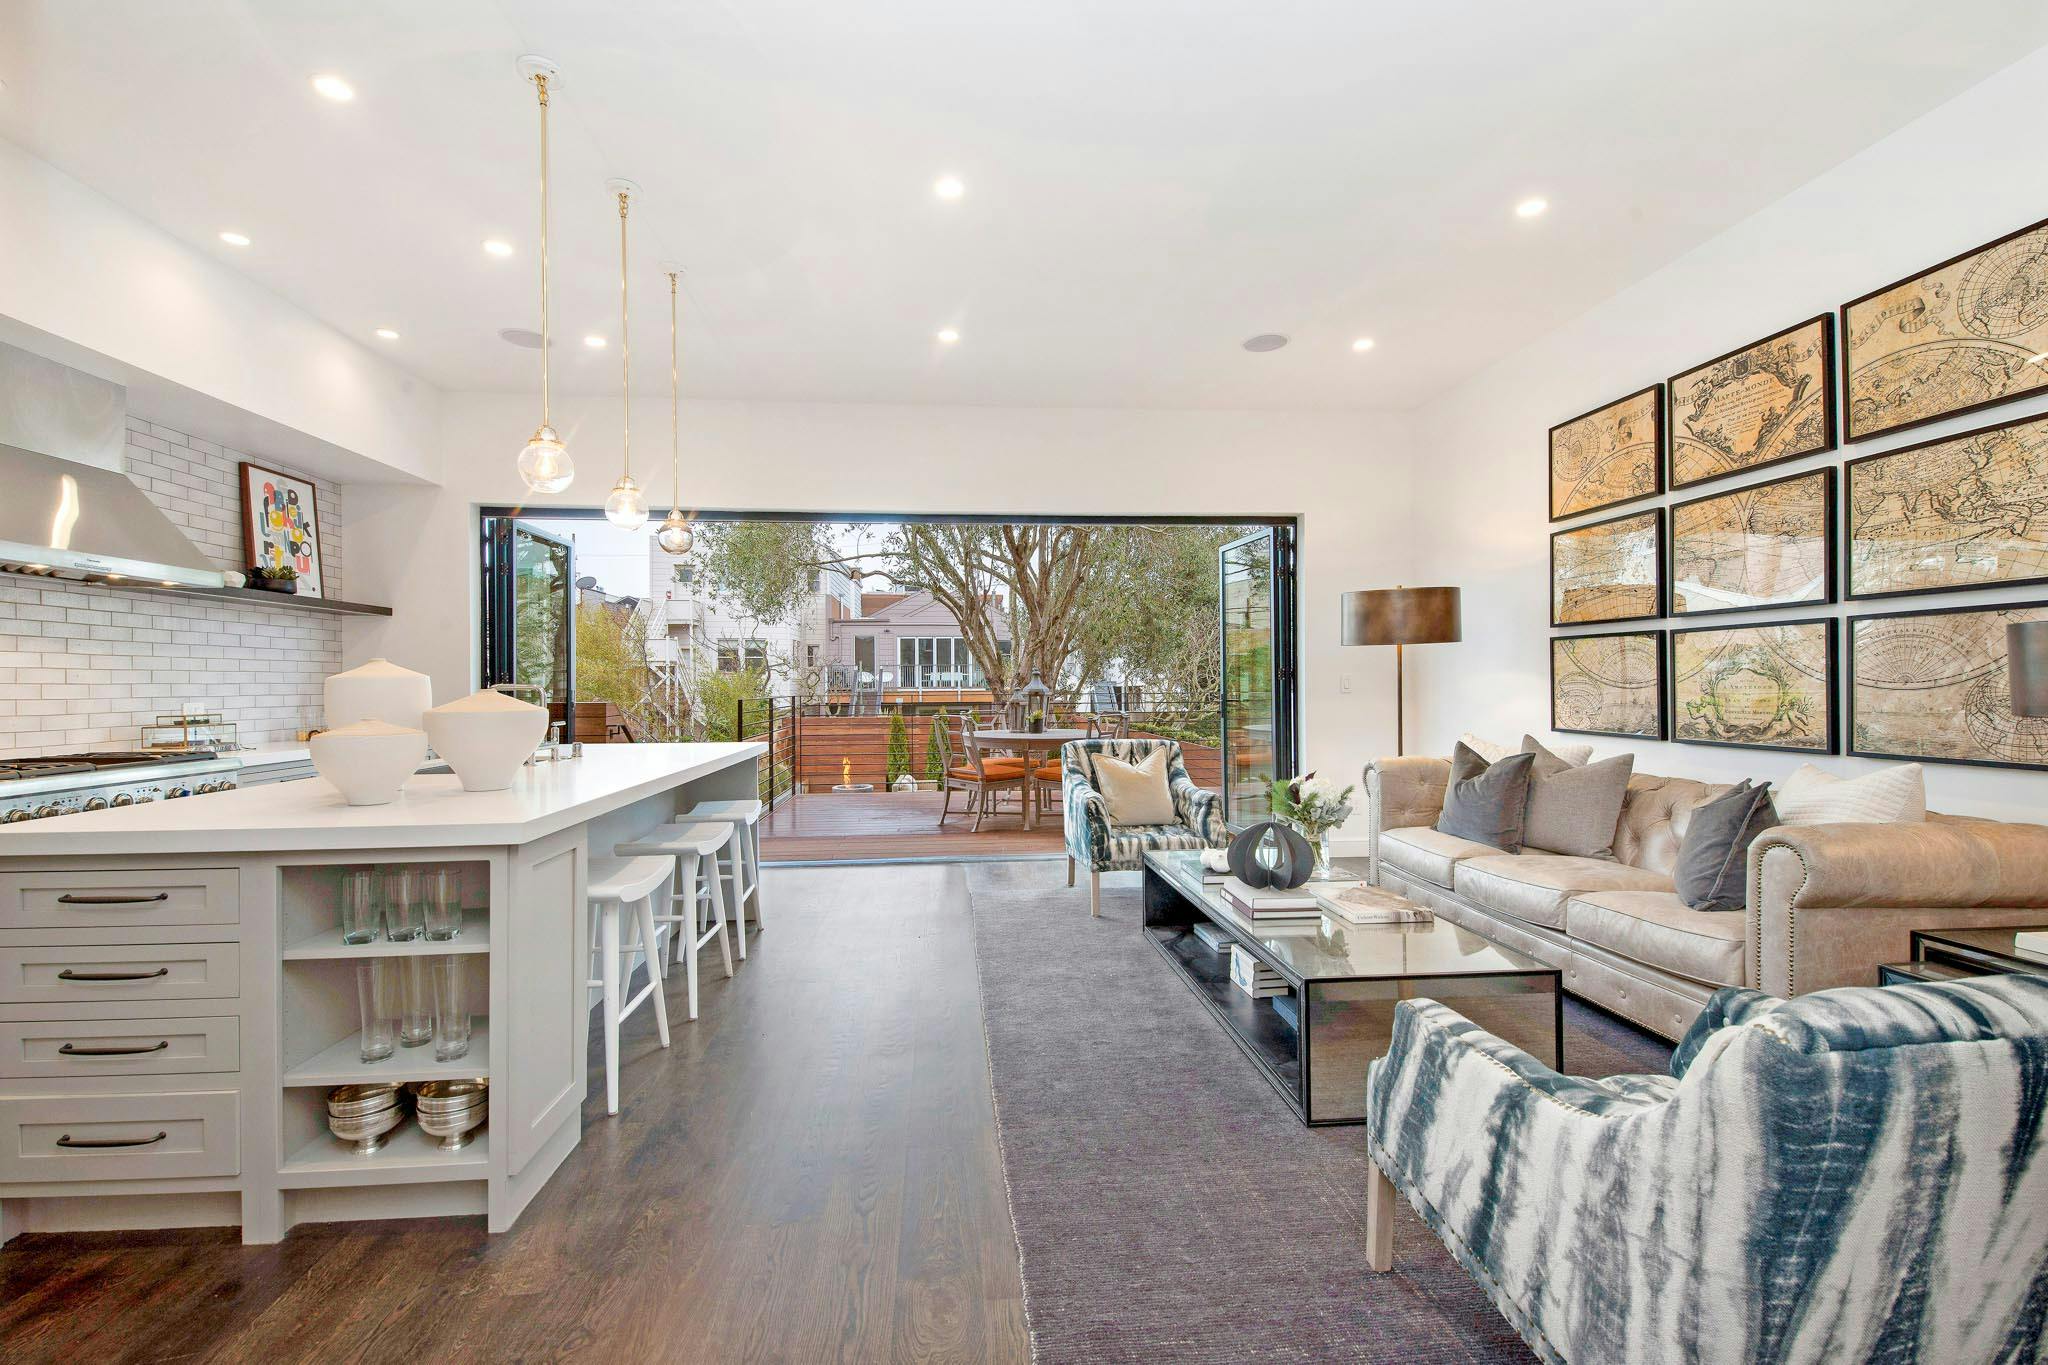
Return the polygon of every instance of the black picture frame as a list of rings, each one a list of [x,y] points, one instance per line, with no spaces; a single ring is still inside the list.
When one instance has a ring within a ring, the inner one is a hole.
[[[1667,740],[1670,732],[1669,679],[1666,657],[1667,643],[1662,637],[1668,633],[1660,628],[1551,636],[1550,640],[1549,681],[1551,730],[1556,733],[1590,735],[1659,742]],[[1560,725],[1557,711],[1558,693],[1558,647],[1581,641],[1618,638],[1644,638],[1650,640],[1657,676],[1653,688],[1657,714],[1655,735],[1637,732],[1587,729]]]
[[[1666,381],[1666,429],[1664,441],[1667,469],[1666,480],[1669,490],[1675,492],[1749,474],[1789,462],[1835,451],[1839,446],[1839,418],[1837,398],[1837,352],[1834,314],[1824,312],[1679,371]],[[1679,442],[1676,410],[1680,400],[1677,381],[1697,372],[1778,341],[1817,324],[1821,326],[1822,372],[1821,398],[1825,433],[1824,444],[1739,468],[1683,481],[1678,476],[1677,463]]]
[[[1667,435],[1666,396],[1663,382],[1659,381],[1554,424],[1548,429],[1546,439],[1546,500],[1552,524],[1640,502],[1664,494]],[[1555,495],[1555,442],[1557,432],[1578,422],[1641,398],[1647,394],[1654,394],[1651,462],[1653,487],[1646,492],[1564,512],[1557,511]]]
[[[1841,536],[1841,577],[1846,601],[1875,601],[1917,597],[1933,594],[2030,587],[2048,583],[2048,574],[2012,579],[1979,580],[1974,582],[1873,592],[1856,591],[1853,552],[1856,538],[1853,517],[1854,471],[1859,467],[1943,445],[2029,425],[2048,424],[2048,410],[1941,437],[1931,438],[1847,460],[1843,466],[1843,493],[1844,523]]]
[[[1850,310],[1890,291],[1956,265],[2035,232],[2048,230],[2048,217],[1913,272],[1844,303],[1838,309],[1841,399],[1842,403],[1842,439],[1848,444],[1915,429],[1936,422],[2048,393],[2047,384],[1939,412],[1870,432],[1856,431],[1850,388],[1855,371],[1849,317]]]
[[[1837,552],[1838,548],[1837,485],[1835,468],[1830,465],[1725,489],[1669,504],[1663,545],[1667,558],[1664,568],[1666,614],[1674,619],[1694,619],[1731,614],[1776,611],[1831,605],[1838,600]],[[1770,604],[1681,610],[1678,604],[1677,556],[1679,547],[1678,512],[1684,508],[1761,489],[1819,477],[1824,513],[1823,573],[1824,597]]]
[[[1841,751],[1841,699],[1838,689],[1839,671],[1837,665],[1839,617],[1825,616],[1783,621],[1775,620],[1678,628],[1667,631],[1664,677],[1668,693],[1665,704],[1670,742],[1707,747],[1756,750],[1806,755],[1833,756]],[[1676,691],[1678,684],[1678,636],[1703,633],[1728,633],[1812,626],[1824,627],[1825,691],[1827,702],[1827,747],[1819,750],[1794,746],[1693,738],[1683,735]]]
[[[1843,648],[1846,676],[1844,703],[1846,734],[1843,752],[1851,756],[2019,771],[2048,771],[2048,762],[2030,763],[1990,759],[1960,758],[1859,748],[1856,739],[1856,686],[1857,626],[1867,621],[2030,610],[2048,611],[2048,600],[1983,603],[1899,612],[1867,612],[1843,618]]]
[[[1664,506],[1635,510],[1581,525],[1561,529],[1550,533],[1550,574],[1547,588],[1552,628],[1561,629],[1599,625],[1609,625],[1662,619],[1667,598],[1668,520]],[[1653,557],[1656,575],[1653,594],[1654,609],[1640,615],[1569,621],[1558,620],[1557,553],[1558,542],[1564,537],[1579,535],[1621,522],[1644,517],[1653,517],[1657,542]]]

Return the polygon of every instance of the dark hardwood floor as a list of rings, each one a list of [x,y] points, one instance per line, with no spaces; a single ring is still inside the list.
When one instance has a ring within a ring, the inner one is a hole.
[[[508,1235],[486,1237],[480,1218],[298,1226],[276,1247],[243,1248],[234,1230],[23,1236],[0,1251],[0,1359],[9,1363],[198,1360],[1021,1361],[1029,1359],[1020,1274],[994,1130],[963,874],[957,866],[921,865],[768,870],[769,924],[730,983],[710,965],[698,1023],[684,1024],[681,972],[669,976],[674,1046],[661,1051],[647,1010],[627,1021],[620,1116],[604,1115],[601,1056],[593,1056],[582,1144]]]

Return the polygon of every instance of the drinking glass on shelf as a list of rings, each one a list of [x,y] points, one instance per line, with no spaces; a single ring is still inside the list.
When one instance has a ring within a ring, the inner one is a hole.
[[[465,1056],[469,1050],[471,1019],[467,1006],[464,958],[455,954],[424,959],[432,965],[434,1008],[435,1056],[437,1061],[451,1061]]]
[[[388,869],[383,875],[384,909],[387,937],[393,941],[411,941],[420,937],[424,928],[424,908],[419,891],[419,874],[412,868]]]
[[[342,873],[340,885],[340,926],[344,943],[354,945],[368,944],[378,938],[381,909],[377,896],[376,876],[368,869],[349,869]]]
[[[422,1046],[433,1039],[433,984],[428,958],[418,955],[410,955],[397,959],[402,965],[402,1010],[398,1041],[402,1047]]]
[[[457,869],[444,867],[424,870],[416,874],[423,906],[423,922],[425,938],[438,941],[451,940],[459,934],[462,916],[462,890],[460,873]]]
[[[386,956],[359,961],[355,964],[360,1016],[360,1055],[363,1062],[374,1063],[391,1057],[395,1049],[400,1023],[400,986],[397,960]]]

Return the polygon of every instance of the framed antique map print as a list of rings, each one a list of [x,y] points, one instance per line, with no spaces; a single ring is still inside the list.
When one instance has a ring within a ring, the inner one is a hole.
[[[1662,491],[1663,390],[1660,383],[1550,428],[1549,437],[1550,521],[1557,521],[1649,497]]]
[[[2006,402],[2048,386],[2048,300],[2048,219],[1845,304],[1840,311],[1845,364],[1846,439],[1850,442]]]
[[[1551,645],[1551,727],[1554,731],[1661,740],[1665,737],[1662,632],[1653,630],[1552,638]]]
[[[1653,509],[1551,533],[1552,626],[1558,626],[1653,619],[1663,615],[1663,509]]]
[[[1823,314],[1677,375],[1670,380],[1670,487],[1679,489],[1835,448],[1833,318]]]
[[[1832,754],[1836,747],[1834,689],[1835,621],[1830,618],[1744,626],[1692,628],[1670,632],[1671,738],[1679,742]]]
[[[1961,607],[1892,615],[1870,615],[1849,618],[1849,753],[1866,756],[2024,768],[2048,768],[2048,719],[2016,717],[2012,711],[2007,672],[2007,624],[2048,619],[2048,601],[2001,607]]]
[[[2048,415],[2024,419],[1856,459],[1847,462],[1848,593],[1851,598],[1870,598],[2048,581]]]
[[[1670,510],[1670,611],[1674,617],[1833,602],[1834,470],[1820,469],[1674,504]]]

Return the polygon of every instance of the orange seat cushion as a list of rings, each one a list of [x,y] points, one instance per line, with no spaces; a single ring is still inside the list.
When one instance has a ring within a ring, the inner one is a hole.
[[[986,775],[989,779],[1005,780],[1021,778],[1025,771],[1022,762],[1013,760],[986,761],[984,767]],[[953,778],[966,781],[980,781],[983,775],[971,767],[958,767],[947,770]]]
[[[1035,776],[1042,781],[1060,781],[1063,777],[1063,767],[1059,762],[1042,765],[1036,769]]]

